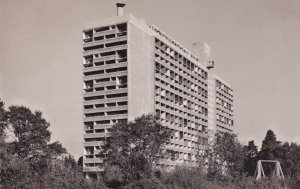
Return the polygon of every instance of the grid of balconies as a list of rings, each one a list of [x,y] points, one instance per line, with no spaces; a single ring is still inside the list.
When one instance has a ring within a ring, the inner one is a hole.
[[[99,154],[101,146],[109,135],[110,128],[114,124],[121,121],[127,121],[128,117],[128,104],[127,69],[128,65],[127,60],[127,23],[122,23],[90,29],[83,31],[83,81],[84,83],[83,93],[84,133],[84,172],[94,172],[101,171],[103,168],[102,161]]]
[[[208,104],[207,106],[208,98],[207,96],[208,84],[207,72],[188,59],[183,55],[181,53],[177,52],[158,39],[155,39],[155,109],[156,113],[160,118],[161,124],[172,130],[171,142],[168,146],[169,151],[167,161],[163,161],[163,164],[172,165],[178,163],[196,162],[195,154],[196,150],[202,145],[207,142],[207,136],[205,132],[208,125]]]
[[[216,118],[217,130],[224,132],[232,132],[233,130],[234,125],[233,116],[233,90],[228,86],[222,82],[217,79],[216,80]]]

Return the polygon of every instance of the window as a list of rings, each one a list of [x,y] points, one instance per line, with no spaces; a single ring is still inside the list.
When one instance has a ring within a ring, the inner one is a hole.
[[[180,131],[179,134],[179,138],[182,139],[183,137],[183,131]]]

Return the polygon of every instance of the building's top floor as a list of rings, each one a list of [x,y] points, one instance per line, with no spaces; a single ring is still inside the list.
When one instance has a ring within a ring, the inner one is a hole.
[[[88,32],[95,33],[101,30],[106,27],[111,26],[116,27],[114,26],[119,25],[122,23],[129,23],[137,27],[141,30],[147,34],[156,38],[160,40],[169,46],[174,51],[179,53],[198,66],[203,70],[207,72],[213,72],[209,69],[212,68],[214,63],[210,57],[210,47],[205,43],[193,43],[193,53],[186,48],[164,32],[154,25],[147,25],[144,19],[136,17],[130,14],[127,15],[121,15],[113,17],[103,19],[85,24],[83,28],[83,32]],[[215,74],[213,74],[215,79],[218,80],[230,88],[230,84]],[[130,34],[130,29],[128,26],[128,31]]]
[[[213,75],[215,80],[217,81],[215,82],[221,82],[224,86],[228,87],[231,91],[234,89],[232,89],[230,84],[219,76],[215,74]]]
[[[130,14],[129,15],[125,15],[114,17],[107,18],[100,20],[88,23],[84,25],[83,32],[96,32],[97,30],[101,30],[102,27],[105,27],[121,23],[128,23],[132,24],[140,29],[144,32],[151,36],[153,36],[157,38],[170,46],[170,48],[171,48],[180,53],[206,71],[208,71],[206,67],[202,65],[199,61],[199,58],[192,53],[186,48],[182,45],[180,44],[164,32],[154,25],[147,25],[145,21],[141,18],[142,19],[137,18]]]

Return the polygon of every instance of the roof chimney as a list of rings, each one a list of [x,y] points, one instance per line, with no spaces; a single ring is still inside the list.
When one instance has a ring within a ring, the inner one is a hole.
[[[124,11],[123,10],[123,6],[124,8],[126,4],[124,3],[116,3],[117,9],[117,16],[122,16]]]

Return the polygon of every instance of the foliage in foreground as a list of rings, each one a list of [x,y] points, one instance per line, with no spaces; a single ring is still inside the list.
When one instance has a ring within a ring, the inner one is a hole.
[[[270,129],[267,133],[260,152],[252,140],[245,146],[241,145],[234,134],[217,134],[213,140],[199,154],[199,166],[195,168],[179,167],[170,172],[164,172],[154,169],[153,165],[159,158],[164,156],[165,145],[170,139],[170,132],[159,124],[154,116],[148,115],[137,118],[134,122],[126,123],[119,123],[113,126],[111,136],[104,149],[106,156],[106,164],[103,176],[99,175],[99,179],[95,181],[87,181],[82,174],[82,159],[77,163],[72,156],[68,155],[66,149],[57,141],[51,143],[51,134],[49,130],[50,125],[42,116],[41,112],[33,112],[24,106],[11,106],[6,110],[3,102],[0,101],[0,188],[9,189],[21,188],[30,189],[50,189],[54,188],[59,189],[69,188],[76,189],[98,189],[118,188],[133,189],[137,188],[144,189],[249,189],[283,188],[284,184],[290,189],[299,189],[300,181],[300,146],[295,143],[284,143],[277,141],[276,136]],[[252,176],[258,159],[270,159],[279,160],[286,178],[284,182],[274,179],[263,179],[257,182]],[[14,137],[10,142],[6,142],[7,130],[10,130]]]
[[[268,179],[256,180],[252,177],[246,177],[244,174],[238,177],[225,180],[217,180],[219,179],[213,180],[209,179],[206,174],[203,174],[202,170],[181,167],[176,169],[170,173],[166,173],[166,177],[164,181],[165,185],[165,188],[170,189],[172,188],[177,189],[235,189],[266,189],[275,188],[281,189],[285,184],[282,180],[272,179]],[[288,182],[287,182],[285,183],[290,184]],[[287,185],[290,186],[292,185]]]
[[[207,170],[206,171],[207,178],[211,180],[220,179],[228,179],[238,177],[244,174],[245,166],[244,162],[246,158],[246,153],[244,148],[239,142],[236,135],[227,133],[216,133],[212,140],[201,149],[197,152],[198,156],[199,168]]]
[[[104,147],[103,153],[106,155],[104,160],[106,165],[104,170],[105,180],[108,186],[115,187],[123,186],[132,181],[151,178],[154,163],[156,163],[164,154],[164,146],[170,139],[170,132],[158,122],[155,116],[151,115],[143,115],[138,117],[132,122],[127,123],[123,122],[115,124],[112,128],[110,137]]]
[[[66,149],[57,141],[51,143],[51,134],[49,130],[50,124],[42,117],[42,113],[38,111],[33,113],[30,109],[23,106],[11,106],[6,110],[2,101],[0,101],[0,188],[7,189],[17,189],[21,188],[26,189],[66,189],[79,189],[84,188],[88,189],[101,188],[105,188],[105,186],[101,180],[92,183],[87,181],[83,176],[81,167],[77,165],[77,163],[72,156],[68,155]],[[13,134],[12,140],[11,138],[9,142],[6,140],[8,130],[10,130],[10,135]]]

